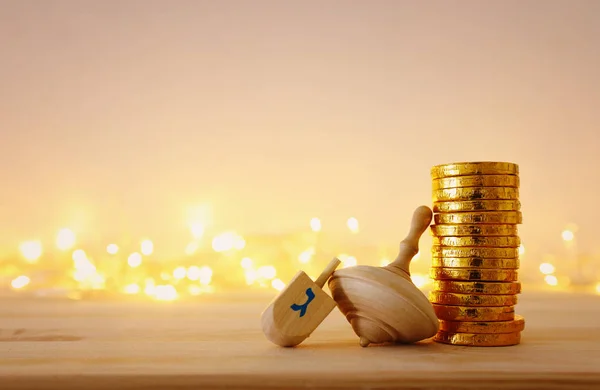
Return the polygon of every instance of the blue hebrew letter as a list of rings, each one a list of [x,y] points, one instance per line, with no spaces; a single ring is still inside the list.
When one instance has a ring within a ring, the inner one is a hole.
[[[302,305],[294,304],[291,305],[291,309],[295,311],[300,311],[300,313],[299,317],[303,317],[305,315],[307,308],[310,303],[315,297],[315,295],[311,288],[306,289],[306,294],[308,298],[306,302]]]

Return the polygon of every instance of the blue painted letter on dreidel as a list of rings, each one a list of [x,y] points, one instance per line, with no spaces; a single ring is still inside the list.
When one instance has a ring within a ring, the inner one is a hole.
[[[291,305],[291,309],[295,311],[300,311],[300,313],[299,317],[303,317],[305,315],[307,308],[310,303],[315,297],[315,295],[311,288],[306,289],[306,294],[308,298],[306,302],[302,305],[294,304]]]

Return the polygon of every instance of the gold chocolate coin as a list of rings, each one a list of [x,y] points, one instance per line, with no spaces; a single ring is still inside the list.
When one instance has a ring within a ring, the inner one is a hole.
[[[444,224],[440,225],[430,225],[431,233],[435,236],[441,237],[448,236],[518,236],[518,227],[515,225],[503,224],[505,225],[485,225],[481,224],[479,225],[475,224],[471,225],[461,225]]]
[[[434,245],[464,247],[497,247],[518,248],[521,242],[518,236],[507,237],[503,236],[490,237],[484,236],[473,236],[469,237],[465,236],[459,237],[432,237],[432,245]]]
[[[430,278],[438,280],[456,280],[479,281],[518,281],[518,270],[484,269],[462,268],[454,269],[456,268],[430,268]]]
[[[501,295],[519,294],[521,291],[521,283],[517,281],[511,282],[484,282],[462,281],[438,280],[433,280],[433,290],[453,293],[466,294]]]
[[[433,307],[438,319],[452,321],[476,321],[480,322],[497,321],[509,321],[514,319],[514,306],[483,307],[454,306],[437,304],[432,304]]]
[[[481,200],[514,200],[519,199],[519,191],[517,188],[499,187],[469,187],[465,188],[458,188],[442,189],[433,191],[432,198],[434,202],[443,201],[458,201]]]
[[[512,306],[516,305],[518,300],[517,295],[483,295],[461,294],[438,291],[431,291],[429,294],[429,299],[431,303],[447,305],[464,306]]]
[[[432,267],[468,268],[491,269],[517,269],[521,266],[518,258],[510,259],[498,259],[475,257],[465,258],[443,257],[434,257],[432,260]]]
[[[483,347],[504,346],[510,346],[520,344],[521,332],[508,333],[490,334],[460,333],[455,333],[440,331],[434,336],[433,340],[437,342],[448,344],[464,346],[479,346]]]
[[[519,200],[474,200],[470,201],[455,201],[433,202],[433,211],[437,213],[450,212],[490,211],[519,211],[521,208],[521,204]]]
[[[472,176],[459,176],[436,179],[432,181],[432,190],[436,190],[450,188],[477,187],[507,187],[520,188],[520,180],[519,176],[513,175],[474,175]]]
[[[515,319],[511,321],[476,322],[450,321],[440,320],[440,331],[452,333],[464,333],[487,334],[502,334],[520,332],[524,330],[525,326],[525,321],[523,316],[515,314]]]
[[[443,164],[437,165],[431,168],[431,179],[437,179],[445,177],[477,175],[519,175],[519,167],[517,164],[506,162],[459,162],[457,163]]]
[[[462,212],[454,213],[434,214],[434,223],[438,225],[445,224],[522,224],[522,213],[519,211],[501,211],[497,212],[491,211],[484,211],[482,212]]]
[[[432,257],[466,257],[499,258],[517,258],[519,254],[519,249],[517,248],[482,247],[453,247],[433,245],[431,250],[432,254]]]

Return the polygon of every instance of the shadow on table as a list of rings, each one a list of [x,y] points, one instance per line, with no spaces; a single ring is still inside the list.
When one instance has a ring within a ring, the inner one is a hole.
[[[354,349],[358,348],[363,349],[383,348],[388,349],[394,348],[411,349],[417,349],[421,350],[425,348],[434,348],[438,344],[429,339],[421,341],[416,343],[406,344],[395,343],[373,344],[363,348],[359,344],[359,339],[347,339],[349,340],[338,341],[340,340],[332,341],[322,341],[310,342],[306,341],[300,345],[293,348],[298,349],[343,349],[350,348]]]

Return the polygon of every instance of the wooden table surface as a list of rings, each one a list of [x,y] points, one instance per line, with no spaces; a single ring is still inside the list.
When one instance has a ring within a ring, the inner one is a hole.
[[[336,308],[305,343],[293,349],[277,347],[263,337],[259,324],[260,313],[273,296],[214,296],[207,301],[162,303],[156,302],[116,302],[8,299],[0,300],[0,389],[108,389],[159,388],[172,389],[195,388],[324,388],[497,389],[558,389],[600,388],[600,295],[523,292],[517,310],[527,319],[521,345],[510,347],[480,348],[443,345],[428,340],[412,345],[372,346],[362,349],[349,325]]]

